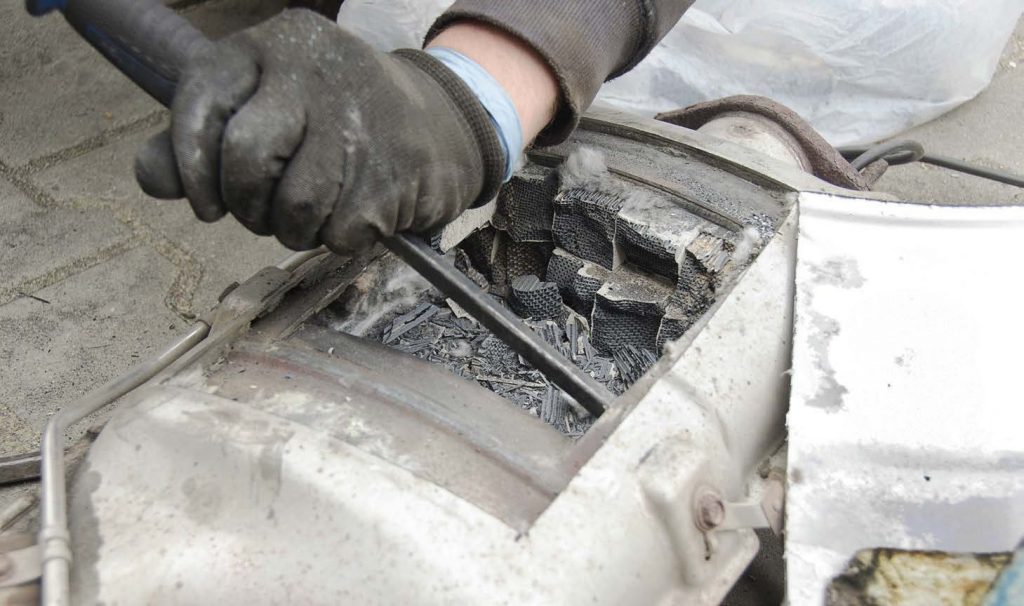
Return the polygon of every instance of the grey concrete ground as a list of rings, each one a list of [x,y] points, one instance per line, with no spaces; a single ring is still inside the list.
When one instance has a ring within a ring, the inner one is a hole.
[[[0,457],[35,448],[48,415],[92,387],[120,373],[183,331],[191,319],[211,306],[225,286],[284,256],[289,252],[271,239],[257,238],[229,219],[211,226],[196,222],[186,204],[146,199],[134,183],[131,166],[135,148],[165,123],[167,113],[107,64],[56,15],[41,19],[29,18],[19,0],[0,2],[0,436]],[[215,35],[257,20],[273,3],[244,0],[213,0],[186,10],[206,32]]]
[[[973,100],[939,118],[900,135],[921,141],[929,152],[961,159],[990,168],[1007,170],[1024,175],[1024,52],[1024,20],[1020,21],[1003,53],[998,70],[990,86]],[[876,187],[910,201],[950,204],[1024,203],[1024,189],[1008,186],[923,164],[892,167]]]
[[[36,448],[40,431],[49,415],[84,392],[123,371],[183,331],[191,319],[211,306],[224,287],[288,253],[273,240],[254,237],[229,219],[210,226],[196,222],[185,204],[147,200],[138,190],[130,172],[135,148],[165,123],[166,113],[110,67],[56,16],[37,20],[25,15],[20,0],[0,2],[0,437],[0,457]],[[1024,173],[1024,105],[1024,28],[1018,27],[991,88],[963,107],[910,133],[933,151]],[[906,199],[928,202],[1024,202],[1022,190],[923,166],[893,168],[879,186]],[[218,34],[253,21],[274,8],[276,0],[210,0],[185,11],[210,34]]]

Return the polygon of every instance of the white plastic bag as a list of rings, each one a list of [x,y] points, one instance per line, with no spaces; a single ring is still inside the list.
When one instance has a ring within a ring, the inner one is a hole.
[[[866,143],[885,138],[934,118],[974,97],[990,82],[1002,50],[1024,9],[1024,0],[698,0],[681,21],[641,64],[628,74],[605,85],[598,99],[612,105],[647,115],[733,94],[758,94],[780,101],[808,120],[834,145]],[[381,49],[419,45],[429,25],[450,2],[446,0],[346,0],[338,19]]]
[[[419,48],[431,24],[455,0],[344,0],[337,19],[340,24],[356,32],[365,40],[380,50],[391,50],[397,48]]]

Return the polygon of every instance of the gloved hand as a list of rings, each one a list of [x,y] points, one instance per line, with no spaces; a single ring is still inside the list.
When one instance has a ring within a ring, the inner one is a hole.
[[[505,170],[504,152],[486,111],[463,81],[433,57],[415,49],[382,54],[334,23],[306,10],[289,10],[262,24],[219,41],[191,61],[183,73],[173,102],[170,131],[150,140],[136,158],[136,176],[144,192],[161,199],[187,196],[197,217],[211,223],[229,212],[255,234],[274,235],[286,246],[300,251],[324,244],[338,253],[351,253],[369,246],[378,237],[401,231],[421,231],[450,221],[474,202],[490,200],[500,184]]]

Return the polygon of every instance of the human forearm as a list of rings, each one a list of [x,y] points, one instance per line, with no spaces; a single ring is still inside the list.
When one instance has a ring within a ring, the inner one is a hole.
[[[559,89],[553,71],[538,53],[522,41],[492,26],[483,23],[464,22],[454,24],[438,34],[429,44],[428,48],[448,48],[463,54],[484,68],[502,86],[512,102],[519,116],[524,142],[529,143],[553,118],[558,105]]]
[[[459,0],[435,22],[427,37],[430,45],[451,30],[469,23],[488,24],[523,41],[541,57],[558,85],[560,102],[553,122],[539,135],[542,143],[558,142],[570,133],[580,113],[588,107],[604,81],[626,72],[642,59],[679,19],[693,0],[536,0]]]

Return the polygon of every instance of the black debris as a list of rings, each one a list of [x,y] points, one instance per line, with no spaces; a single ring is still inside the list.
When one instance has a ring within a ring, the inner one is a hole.
[[[586,263],[577,271],[572,283],[572,294],[569,303],[575,310],[589,318],[592,312],[595,296],[611,274],[608,270],[594,264]]]
[[[571,299],[573,285],[577,272],[585,265],[584,261],[557,247],[549,259],[545,277],[547,281],[557,283],[560,292],[568,303]]]
[[[569,358],[575,362],[579,359],[579,346],[580,328],[579,323],[575,317],[571,317],[566,320],[565,330]]]
[[[512,239],[519,242],[552,242],[551,226],[553,220],[552,213],[552,201],[557,192],[558,182],[557,174],[550,169],[538,166],[530,166],[516,174],[500,191],[497,202],[497,215],[503,218],[503,228],[507,230]]]
[[[592,317],[594,326],[593,343],[600,351],[611,352],[627,344],[641,348],[656,350],[658,333],[666,307],[673,293],[672,286],[634,272],[615,272],[596,294]]]
[[[614,239],[616,219],[617,214],[624,204],[624,198],[616,194],[579,188],[573,188],[562,192],[555,198],[552,229],[555,243],[562,248],[578,257],[601,265],[608,269],[613,269],[614,255]]]
[[[438,307],[428,302],[424,302],[411,311],[398,317],[393,320],[389,329],[387,329],[383,337],[383,343],[388,344],[428,320],[439,311]]]
[[[456,375],[476,382],[571,436],[580,437],[593,422],[589,414],[553,385],[539,372],[524,362],[509,346],[471,318],[459,318],[444,306],[443,297],[435,291],[427,291],[411,310],[381,321],[369,333],[394,348],[444,367]],[[527,325],[556,349],[618,395],[626,388],[613,360],[596,352],[590,343],[590,336],[585,321],[574,314],[561,321],[542,319],[523,320]]]
[[[523,322],[560,353],[618,396],[650,369],[665,341],[679,337],[696,317],[681,299],[693,296],[688,292],[681,293],[665,278],[643,274],[625,266],[616,273],[559,250],[553,257],[550,243],[516,243],[499,231],[494,233],[496,257],[505,257],[507,264],[495,263],[489,269],[493,278],[507,280],[502,288],[488,281],[468,254],[458,250],[453,253],[455,265],[481,286],[481,291],[525,318]],[[379,321],[366,334],[404,352],[443,367],[456,376],[472,380],[569,435],[581,436],[594,421],[589,414],[489,331],[448,302],[436,290],[424,290],[414,303]],[[553,265],[564,283],[571,275],[571,290],[564,293],[554,281],[541,281],[539,273],[519,274],[526,269],[550,272]],[[700,256],[714,264],[721,261],[713,254]],[[568,301],[579,313],[565,306]]]
[[[631,344],[617,349],[613,352],[613,358],[624,385],[628,388],[649,370],[657,360],[657,356],[649,350],[637,348]]]
[[[554,425],[563,422],[569,410],[567,403],[562,393],[553,386],[548,385],[541,406],[541,419],[545,422]]]
[[[522,318],[555,319],[562,317],[564,313],[561,296],[557,285],[552,282],[543,282],[535,275],[524,275],[513,280],[510,286],[510,292],[509,303],[512,310]]]

